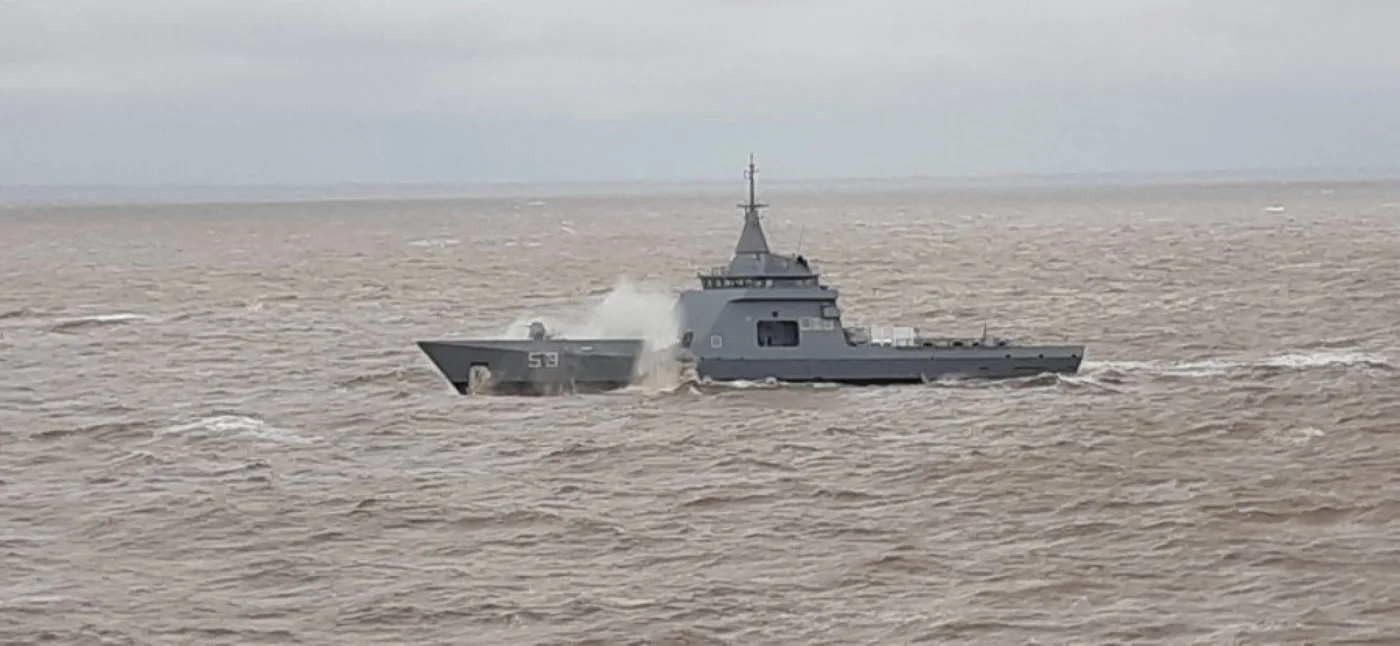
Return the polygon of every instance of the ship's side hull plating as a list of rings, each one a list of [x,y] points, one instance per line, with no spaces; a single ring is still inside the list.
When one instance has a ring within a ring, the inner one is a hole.
[[[1033,376],[1046,373],[1071,374],[1078,372],[1083,356],[1083,346],[1025,346],[1012,348],[980,349],[903,349],[891,352],[852,352],[850,357],[804,358],[753,357],[733,358],[701,358],[696,360],[696,372],[701,378],[716,381],[758,381],[768,379],[792,383],[821,382],[866,385],[916,383],[945,379],[1002,379]]]
[[[1084,346],[1058,345],[987,348],[931,349],[854,349],[847,357],[807,358],[769,357],[691,357],[695,378],[717,382],[773,380],[790,383],[834,383],[856,385],[919,383],[948,379],[1006,379],[1051,373],[1073,374],[1081,367]],[[637,362],[644,348],[641,340],[548,341],[452,341],[422,342],[418,345],[460,394],[544,395],[605,392],[626,387],[636,379]]]
[[[487,340],[418,342],[420,348],[460,394],[482,393],[532,395],[602,392],[626,387],[632,381],[634,369],[643,347],[642,340]]]

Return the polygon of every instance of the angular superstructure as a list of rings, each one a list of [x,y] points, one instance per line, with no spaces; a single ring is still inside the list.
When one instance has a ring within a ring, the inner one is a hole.
[[[822,283],[821,276],[802,255],[776,254],[769,248],[759,213],[764,206],[756,200],[756,167],[751,157],[746,174],[749,184],[749,199],[744,208],[744,226],[729,264],[698,275],[700,288],[683,291],[676,303],[683,323],[682,342],[699,377],[717,381],[772,379],[788,382],[834,382],[860,384],[907,383],[947,377],[998,378],[1077,371],[1082,361],[1084,345],[1025,345],[998,338],[951,338],[927,336],[912,326],[847,327],[843,322],[838,291]]]

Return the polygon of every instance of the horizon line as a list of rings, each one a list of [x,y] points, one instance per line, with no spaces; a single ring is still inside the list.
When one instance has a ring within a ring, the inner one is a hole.
[[[68,183],[0,182],[0,192],[9,189],[184,189],[250,189],[271,188],[288,189],[356,187],[374,188],[491,187],[564,186],[621,186],[730,183],[730,179],[708,176],[702,177],[659,179],[631,178],[601,179],[539,179],[535,180],[391,181],[334,180],[330,181],[217,183],[207,182],[165,183],[118,183],[74,182]],[[1156,178],[1189,177],[1208,179],[1213,176],[1248,175],[1256,176],[1275,175],[1363,175],[1374,178],[1400,177],[1400,167],[1249,167],[1182,170],[1140,171],[1084,171],[947,174],[861,175],[770,176],[764,183],[871,182],[909,181],[982,181],[1099,178]]]
[[[356,182],[208,184],[0,184],[0,208],[51,207],[149,206],[233,203],[257,204],[407,200],[488,199],[556,197],[583,197],[613,194],[628,195],[639,190],[690,187],[720,188],[736,181],[719,178],[563,180],[448,182]],[[1142,186],[1213,186],[1244,183],[1326,182],[1358,182],[1400,180],[1400,168],[1283,167],[1169,171],[1074,171],[1050,173],[1014,173],[971,175],[842,176],[769,178],[764,184],[791,187],[827,184],[833,189],[906,185],[912,184],[949,189],[1024,188],[1104,188]]]

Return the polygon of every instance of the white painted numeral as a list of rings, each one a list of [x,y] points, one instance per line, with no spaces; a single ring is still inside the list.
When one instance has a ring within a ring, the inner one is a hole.
[[[554,368],[558,367],[559,356],[557,352],[531,352],[528,356],[528,363],[530,368],[534,369],[543,367],[548,368]]]

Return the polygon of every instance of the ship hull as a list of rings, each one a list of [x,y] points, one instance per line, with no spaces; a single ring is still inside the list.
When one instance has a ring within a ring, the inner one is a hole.
[[[863,355],[858,351],[842,357],[808,358],[701,358],[696,361],[695,371],[700,378],[711,381],[758,381],[770,379],[791,383],[837,383],[855,385],[871,385],[917,383],[949,379],[1006,379],[1047,374],[1073,374],[1078,372],[1083,360],[1084,346],[1029,346],[989,349],[957,349],[922,351],[914,349],[892,349]]]
[[[686,360],[699,381],[722,382],[774,380],[789,383],[832,383],[852,385],[886,385],[918,383],[950,379],[1006,379],[1047,374],[1075,374],[1083,362],[1084,346],[1077,345],[945,349],[877,348],[853,349],[844,356],[806,358],[761,356],[725,358],[689,355]],[[463,394],[544,395],[600,393],[624,388],[636,381],[638,361],[644,350],[643,340],[512,340],[426,341],[417,344],[457,392]]]
[[[643,340],[508,340],[422,341],[417,344],[457,392],[463,394],[550,395],[606,392],[626,387],[632,382],[634,370],[643,348]]]

